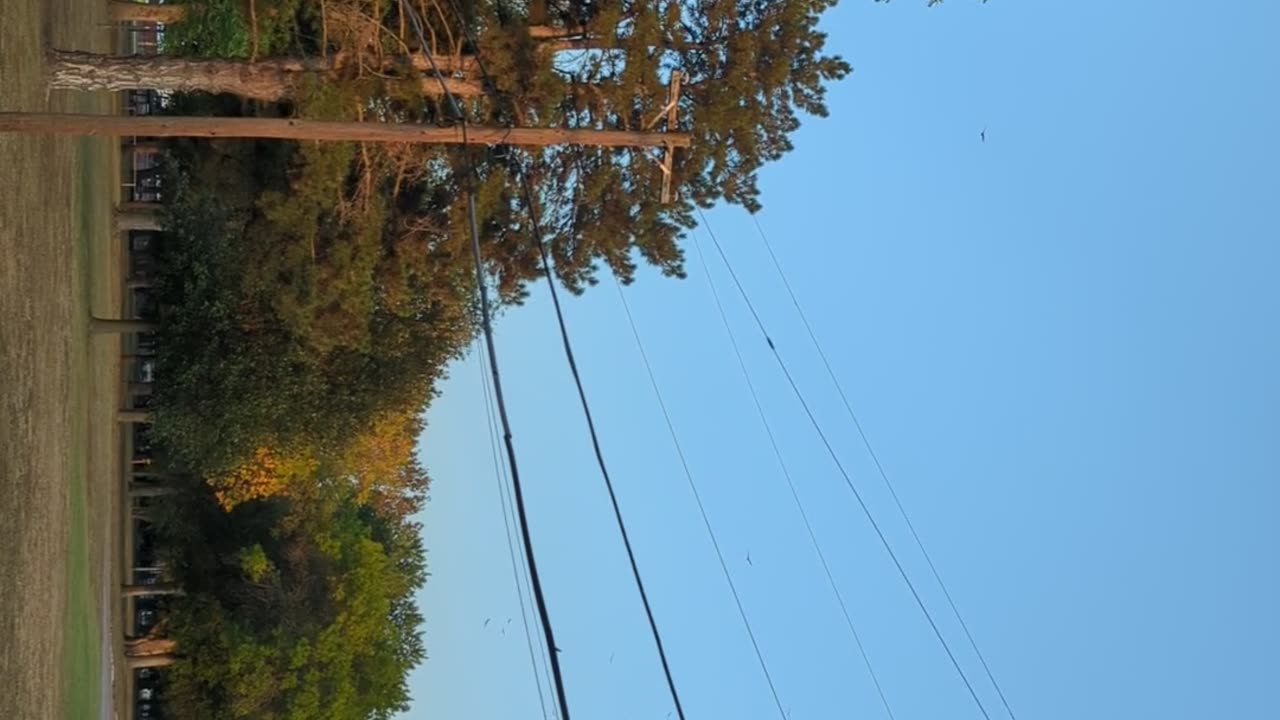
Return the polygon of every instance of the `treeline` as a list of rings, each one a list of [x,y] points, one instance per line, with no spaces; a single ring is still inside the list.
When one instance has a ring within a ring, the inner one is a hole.
[[[694,133],[694,148],[675,157],[673,202],[661,203],[662,176],[651,154],[628,148],[556,147],[537,150],[210,140],[167,141],[163,179],[162,237],[155,245],[151,311],[158,328],[150,432],[160,463],[182,492],[155,498],[154,515],[166,565],[185,594],[168,597],[162,632],[177,641],[178,656],[166,684],[168,715],[195,718],[386,718],[407,707],[406,673],[425,653],[412,596],[425,579],[425,560],[413,516],[422,506],[430,479],[414,454],[423,415],[449,362],[463,352],[477,332],[476,287],[466,217],[465,195],[475,195],[487,277],[501,304],[519,303],[543,266],[528,212],[539,213],[555,274],[569,290],[583,291],[605,270],[629,281],[640,262],[682,275],[681,239],[697,207],[723,199],[758,208],[757,171],[786,152],[800,113],[823,115],[824,84],[849,72],[843,61],[825,55],[817,20],[834,0],[603,3],[568,0],[519,3],[461,0],[464,18],[453,17],[450,3],[411,0],[426,24],[424,47],[396,1],[334,0],[256,0],[253,18],[237,0],[208,0],[187,5],[165,35],[169,53],[252,64],[250,59],[304,59],[277,100],[186,91],[173,97],[168,112],[444,124],[460,122],[440,96],[430,91],[423,55],[454,59],[451,80],[480,86],[463,100],[468,121],[492,125],[650,129],[665,108],[667,75],[675,67],[685,74],[676,130]],[[532,208],[516,177],[532,180]]]
[[[359,181],[332,166],[351,162],[352,147],[216,142],[172,145],[166,170],[163,234],[152,246],[155,264],[151,306],[157,326],[150,432],[158,462],[183,492],[155,498],[153,515],[163,564],[185,593],[165,599],[167,622],[158,630],[177,642],[178,656],[165,686],[169,716],[197,718],[380,718],[404,709],[408,696],[404,678],[424,655],[413,595],[426,577],[414,514],[424,502],[429,478],[414,454],[423,411],[448,360],[472,337],[471,285],[416,254],[407,269],[385,236],[387,209],[377,193],[368,206],[350,205]]]

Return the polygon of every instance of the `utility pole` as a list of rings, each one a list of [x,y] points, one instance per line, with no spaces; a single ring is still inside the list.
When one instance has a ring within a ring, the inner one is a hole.
[[[505,128],[467,125],[465,134],[462,127],[437,127],[414,124],[318,121],[291,119],[234,117],[201,117],[121,116],[75,114],[0,112],[0,133],[24,133],[42,135],[245,138],[327,141],[441,144],[547,146],[568,145],[611,147],[690,147],[691,135],[683,133],[646,132],[564,128]]]

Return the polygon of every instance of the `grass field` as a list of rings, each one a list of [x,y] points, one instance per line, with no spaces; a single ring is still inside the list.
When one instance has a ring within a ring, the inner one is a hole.
[[[0,367],[0,549],[0,674],[9,690],[0,694],[0,718],[95,718],[102,711],[104,682],[103,621],[118,617],[108,589],[118,582],[108,560],[119,533],[118,433],[112,415],[119,389],[118,344],[114,339],[89,339],[85,326],[90,309],[110,315],[120,308],[119,243],[109,231],[115,161],[112,142],[0,136]],[[109,96],[45,94],[41,53],[46,46],[105,51],[111,38],[104,26],[105,4],[92,0],[3,0],[0,4],[0,109],[110,112]]]

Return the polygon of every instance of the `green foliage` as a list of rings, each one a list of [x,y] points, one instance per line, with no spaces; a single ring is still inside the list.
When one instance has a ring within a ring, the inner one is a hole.
[[[318,3],[301,0],[266,0],[258,3],[258,32],[259,56],[268,57],[286,54],[301,47],[301,37],[312,30],[311,24],[302,24],[299,19],[300,15],[309,19],[316,14],[315,9]]]
[[[250,503],[230,513],[223,512],[206,492],[192,492],[170,507],[162,535],[171,565],[188,592],[169,604],[169,628],[183,653],[168,679],[168,714],[178,718],[221,719],[358,720],[389,718],[408,708],[407,672],[424,658],[419,616],[411,598],[425,579],[424,556],[416,525],[367,512],[358,505],[350,488],[320,483],[330,489],[304,501],[276,499]]]
[[[564,78],[560,93],[568,99],[560,106],[556,124],[609,129],[643,129],[662,114],[671,71],[679,70],[683,76],[677,126],[667,130],[692,133],[693,147],[677,152],[672,183],[680,195],[672,204],[660,204],[662,177],[651,157],[629,149],[557,148],[537,158],[544,168],[539,188],[558,273],[569,288],[577,290],[592,282],[599,260],[626,281],[633,276],[635,254],[671,275],[682,275],[684,258],[678,243],[693,223],[693,208],[723,200],[759,210],[758,172],[765,164],[778,160],[793,148],[789,137],[800,127],[800,114],[825,116],[825,85],[846,75],[851,68],[839,58],[824,54],[825,34],[817,30],[818,20],[835,0],[776,0],[744,3],[737,0],[701,0],[697,2],[567,5],[576,20],[585,24],[597,49],[575,62],[544,66],[543,73]]]
[[[692,134],[695,144],[675,156],[675,203],[660,203],[662,177],[651,150],[562,146],[542,150],[204,140],[179,140],[170,144],[164,240],[156,247],[158,346],[152,436],[168,465],[195,478],[159,523],[168,561],[188,594],[172,600],[170,629],[182,652],[168,693],[179,718],[388,718],[406,706],[405,673],[424,656],[412,594],[427,578],[419,530],[404,519],[421,507],[428,480],[412,453],[421,415],[449,361],[475,336],[475,293],[467,199],[474,199],[487,278],[503,303],[519,303],[543,267],[523,188],[512,179],[527,176],[557,274],[568,289],[583,291],[604,267],[629,282],[640,262],[683,275],[682,239],[700,206],[723,200],[759,210],[758,172],[787,153],[803,115],[825,116],[825,85],[850,72],[844,61],[826,54],[818,20],[835,0],[681,0],[665,3],[608,3],[563,0],[529,4],[530,17],[498,15],[499,3],[465,3],[480,47],[461,42],[447,51],[482,53],[494,78],[490,96],[468,101],[465,110],[475,123],[642,130],[661,117],[672,69],[685,77],[675,130]],[[258,8],[259,54],[339,54],[347,65],[297,80],[289,104],[236,102],[235,98],[179,97],[174,105],[209,113],[447,124],[455,120],[438,99],[423,95],[421,73],[382,59],[401,50],[394,3],[333,2],[322,33],[314,2],[262,0]],[[237,58],[247,53],[245,23],[227,0],[217,0],[170,35],[170,51]],[[525,30],[531,20],[586,28],[590,50],[559,54],[537,44]],[[443,13],[427,18],[436,39],[466,37]]]
[[[201,0],[189,4],[188,14],[183,21],[166,27],[161,51],[167,54],[186,56],[235,58],[249,56],[250,47],[250,29],[234,0]]]
[[[398,247],[385,243],[386,208],[371,195],[367,208],[350,194],[349,165],[354,149],[339,145],[259,152],[260,144],[221,142],[175,148],[165,239],[156,249],[159,279],[156,294],[160,325],[153,434],[178,468],[207,478],[229,473],[249,462],[261,448],[271,448],[278,457],[306,454],[322,461],[343,456],[348,445],[381,414],[425,407],[445,363],[463,348],[472,335],[470,300],[438,276],[429,259],[397,257]],[[199,177],[203,182],[196,188],[186,178]]]
[[[275,574],[275,567],[260,544],[255,544],[248,548],[243,548],[239,554],[239,563],[244,574],[252,583],[260,583],[265,579]]]

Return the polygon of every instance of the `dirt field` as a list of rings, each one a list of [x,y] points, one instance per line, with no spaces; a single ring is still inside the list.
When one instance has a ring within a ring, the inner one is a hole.
[[[94,718],[107,709],[103,691],[113,655],[102,643],[119,614],[111,589],[119,582],[109,560],[119,538],[119,439],[112,413],[119,390],[118,347],[115,338],[88,338],[85,325],[90,310],[111,316],[120,308],[120,245],[109,231],[116,158],[112,142],[0,136],[0,549],[0,676],[8,689],[0,695],[0,718]],[[106,51],[111,38],[105,26],[105,4],[92,0],[0,0],[0,109],[49,109],[86,112],[111,112],[108,96],[46,96],[42,81],[43,46]]]

